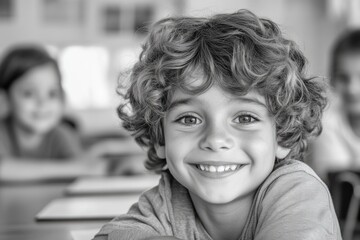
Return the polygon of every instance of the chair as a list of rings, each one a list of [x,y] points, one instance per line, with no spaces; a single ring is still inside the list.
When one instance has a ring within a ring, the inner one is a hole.
[[[350,171],[340,171],[342,172],[330,173],[328,178],[331,179],[330,186],[331,191],[333,196],[335,209],[337,213],[339,218],[344,217],[342,227],[343,240],[352,240],[358,221],[358,215],[360,204],[360,177],[359,173],[354,172]],[[350,199],[345,199],[347,198],[344,194],[343,187],[347,184],[351,186],[352,190],[350,197]]]

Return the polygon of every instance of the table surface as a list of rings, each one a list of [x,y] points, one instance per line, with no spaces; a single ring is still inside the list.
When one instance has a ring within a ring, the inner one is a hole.
[[[58,183],[31,183],[6,185],[2,184],[0,186],[0,240],[17,240],[21,239],[34,240],[52,239],[53,240],[71,240],[72,238],[70,232],[74,230],[82,230],[100,228],[106,221],[102,220],[92,221],[63,221],[37,222],[35,219],[36,214],[46,206],[51,200],[64,197],[64,192],[69,183],[70,182],[62,182]]]

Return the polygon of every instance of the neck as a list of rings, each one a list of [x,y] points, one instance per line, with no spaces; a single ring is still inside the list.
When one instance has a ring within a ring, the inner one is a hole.
[[[13,122],[13,126],[14,136],[20,149],[25,149],[30,150],[38,147],[41,143],[43,139],[44,135],[40,133],[37,133],[16,123],[17,122]]]
[[[239,239],[241,235],[251,208],[252,203],[254,195],[253,194],[241,199],[236,199],[230,203],[222,204],[214,204],[206,202],[190,193],[194,206],[199,217],[202,223],[206,230],[214,240],[228,239],[229,240],[235,240]]]

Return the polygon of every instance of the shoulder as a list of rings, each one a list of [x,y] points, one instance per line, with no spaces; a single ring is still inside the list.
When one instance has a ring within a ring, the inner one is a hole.
[[[68,126],[63,124],[60,124],[56,126],[46,135],[48,140],[59,144],[60,143],[67,146],[74,146],[78,147],[81,143],[80,135],[77,130],[74,129]]]
[[[198,239],[207,234],[199,225],[196,219],[194,210],[187,189],[175,180],[168,171],[162,173],[161,178],[157,186],[143,193],[140,197],[137,203],[133,204],[127,214],[121,215],[103,227],[97,236],[107,236],[116,238],[117,236],[122,239],[140,239],[153,236],[174,236],[183,239],[190,239],[194,238]]]
[[[83,153],[83,149],[80,137],[75,130],[65,125],[58,125],[51,130],[46,136],[44,142],[45,140],[45,148],[49,151],[51,156],[57,158],[70,158],[78,156]]]
[[[284,201],[310,209],[320,206],[325,207],[330,213],[333,207],[330,193],[326,185],[308,165],[300,161],[294,160],[290,160],[276,165],[273,171],[260,187],[258,192],[258,196],[265,204],[269,204],[269,208],[272,204],[276,204]]]
[[[331,197],[326,185],[308,165],[300,161],[294,160],[290,160],[276,165],[273,171],[260,187],[259,192],[260,197],[264,200],[275,201],[275,199],[287,198],[291,195],[289,201],[300,202],[303,200],[308,200],[311,204],[306,207],[310,208],[314,205],[321,204],[330,210],[332,206]],[[317,196],[320,202],[315,202],[313,197]]]
[[[6,129],[4,128],[8,127],[9,123],[8,125],[9,121],[8,118],[0,118],[0,126],[1,130]]]
[[[11,135],[11,124],[10,119],[6,118],[4,119],[0,119],[0,156],[4,156],[13,155],[14,147],[15,143],[16,144],[13,140],[13,138]]]
[[[170,207],[166,205],[171,205],[172,194],[174,191],[174,183],[175,185],[174,179],[171,174],[167,172],[163,172],[159,181],[158,185],[151,189],[143,193],[140,197],[138,202],[130,209],[129,213],[141,211],[145,210],[146,211],[148,210],[161,212],[163,214],[167,214],[167,211]]]
[[[279,164],[265,181],[259,189],[257,197],[257,209],[259,216],[259,221],[264,224],[261,232],[271,231],[271,234],[279,235],[284,234],[296,233],[298,237],[293,239],[310,239],[309,236],[317,236],[317,239],[338,239],[333,236],[339,236],[339,228],[331,197],[326,185],[315,173],[309,166],[302,162],[294,160]],[[289,227],[286,229],[280,229],[272,228],[278,224],[285,224]],[[266,228],[272,226],[271,230]]]
[[[162,222],[166,219],[166,222],[172,224],[176,223],[178,218],[184,219],[188,217],[183,215],[189,213],[193,209],[191,201],[187,189],[177,182],[173,176],[167,170],[161,174],[161,177],[157,186],[144,193],[140,196],[139,201],[130,209],[129,213],[134,213],[143,215],[147,212],[151,212],[155,214],[158,219]]]
[[[63,124],[59,124],[50,131],[49,135],[56,137],[67,138],[79,137],[78,136],[77,131],[68,126]]]
[[[300,180],[301,179],[305,181],[310,181],[314,183],[318,186],[321,186],[326,189],[327,187],[313,170],[313,169],[306,164],[306,163],[296,160],[287,160],[289,161],[284,161],[279,163],[274,166],[274,170],[272,172],[265,181],[263,185],[269,185],[275,183],[283,182],[285,180],[295,181],[299,180],[297,176],[301,176]]]
[[[4,134],[8,135],[9,130],[12,126],[11,125],[11,120],[8,118],[0,118],[0,132],[2,137]]]
[[[117,217],[110,222],[104,225],[97,236],[118,236],[122,236],[122,239],[138,239],[146,237],[164,235],[172,235],[171,227],[169,225],[169,208],[171,208],[168,203],[169,198],[171,194],[171,183],[173,179],[169,173],[162,173],[161,178],[159,181],[158,185],[143,193],[139,198],[138,202],[134,203],[126,214],[121,215]]]

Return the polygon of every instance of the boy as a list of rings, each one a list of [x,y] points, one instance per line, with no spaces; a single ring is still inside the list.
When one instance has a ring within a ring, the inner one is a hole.
[[[147,168],[163,173],[159,185],[141,196],[138,203],[134,204],[127,214],[118,217],[103,227],[94,239],[161,239],[165,236],[178,239],[318,239],[341,239],[340,230],[329,193],[325,185],[307,165],[294,159],[301,159],[308,137],[318,134],[321,128],[320,120],[322,111],[326,103],[323,84],[314,78],[306,78],[304,72],[306,60],[293,41],[283,38],[277,25],[270,20],[260,19],[250,12],[243,10],[232,14],[221,14],[208,18],[170,18],[162,20],[155,24],[146,41],[139,62],[134,66],[130,79],[131,85],[124,97],[126,102],[119,107],[118,112],[125,128],[132,132],[139,144],[148,148]]]

